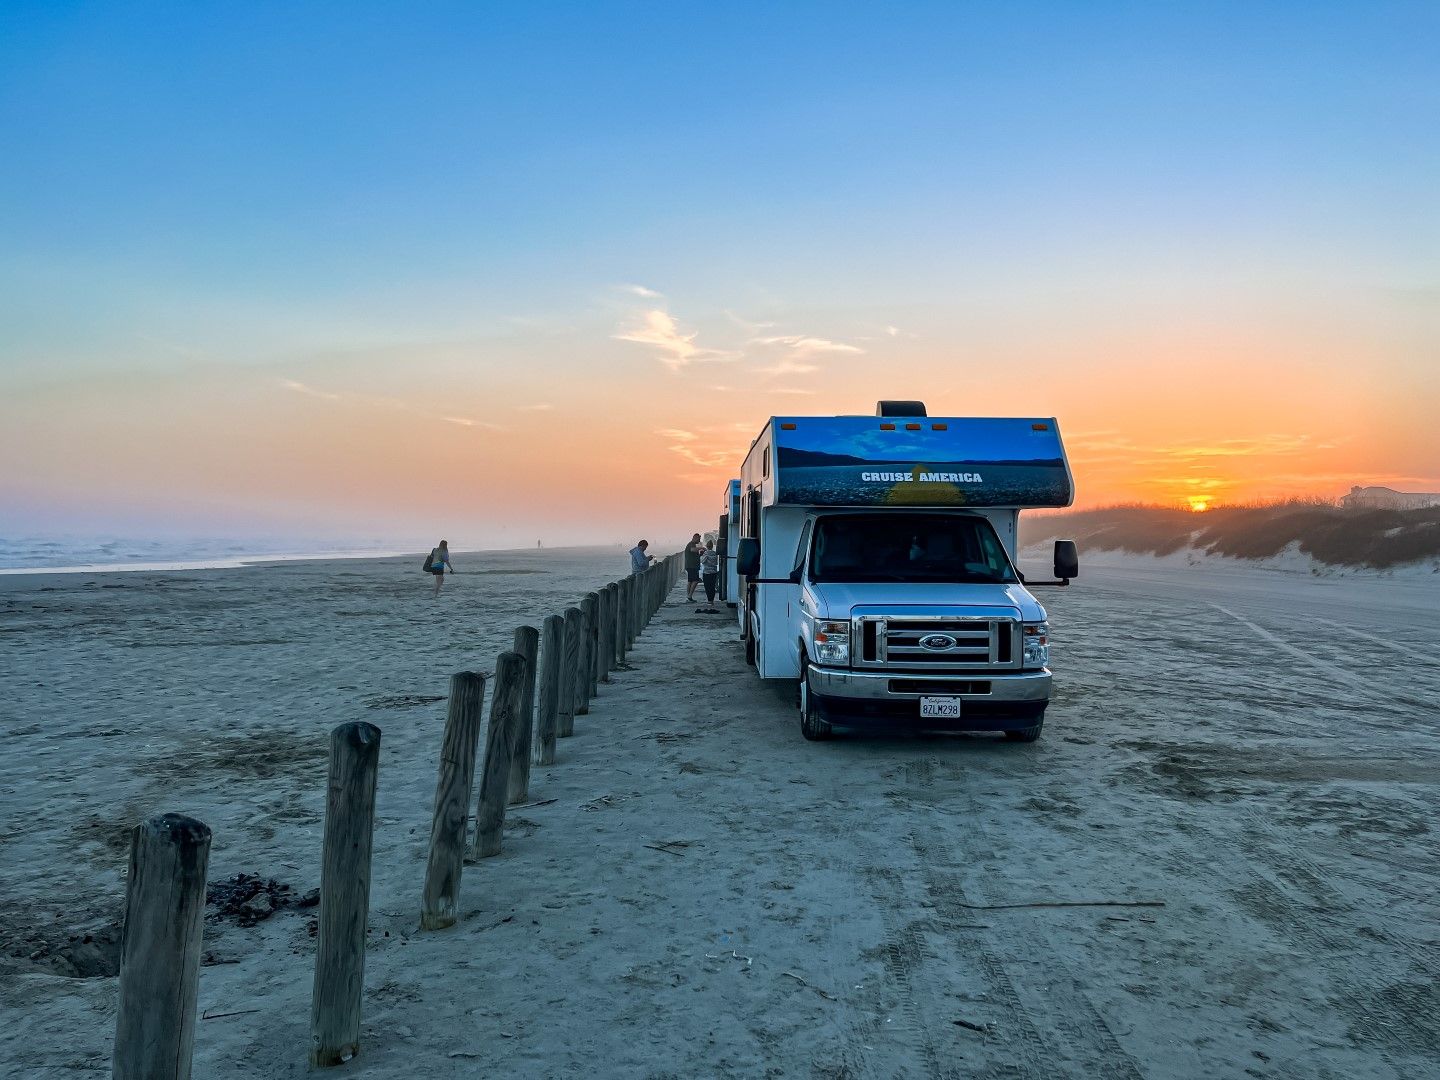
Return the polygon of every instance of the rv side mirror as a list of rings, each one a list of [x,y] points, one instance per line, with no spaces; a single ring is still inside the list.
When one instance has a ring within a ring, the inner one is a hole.
[[[1076,545],[1073,540],[1057,540],[1054,545],[1054,573],[1057,578],[1066,580],[1078,578],[1078,555]]]
[[[760,545],[757,538],[742,538],[738,540],[736,556],[736,571],[739,576],[750,577],[758,576],[760,567]]]

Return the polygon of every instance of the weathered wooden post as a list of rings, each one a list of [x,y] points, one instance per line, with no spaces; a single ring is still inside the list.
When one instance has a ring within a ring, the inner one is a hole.
[[[561,689],[558,728],[557,734],[562,739],[573,735],[577,693],[576,689],[579,655],[582,614],[578,607],[569,607],[564,614],[564,657],[561,669]]]
[[[467,842],[467,831],[479,732],[482,725],[485,676],[479,673],[462,672],[452,675],[449,686],[449,701],[441,751],[420,925],[422,930],[442,929],[456,923],[460,887]]]
[[[581,616],[579,630],[578,660],[575,675],[575,715],[588,715],[594,660],[594,635],[597,601],[595,593],[587,593],[580,603]]]
[[[517,741],[526,662],[518,653],[507,651],[497,658],[484,762],[482,770],[473,857],[482,858],[498,855],[501,849],[506,803],[515,745]]]
[[[618,616],[619,600],[621,587],[619,582],[612,582],[607,588],[608,595],[606,617],[606,631],[609,651],[606,656],[609,672],[613,672],[618,663],[619,646],[616,622]]]
[[[627,651],[633,651],[638,633],[638,620],[640,605],[641,589],[643,582],[643,576],[638,574],[629,579],[629,595],[627,599],[626,624]]]
[[[143,821],[132,830],[121,951],[118,1010],[112,1064],[114,1080],[188,1080],[191,1074],[211,829],[195,819],[176,814],[166,814]]]
[[[651,569],[646,584],[646,598],[644,614],[644,625],[647,627],[655,609],[655,600],[657,593],[657,587],[660,576],[664,573],[664,568],[657,562]]]
[[[339,1065],[359,1053],[363,981],[375,800],[381,730],[366,722],[351,722],[335,727],[331,736],[321,876],[316,962],[311,1019],[311,1065],[321,1067]]]
[[[624,664],[628,650],[627,613],[628,609],[628,599],[633,580],[633,575],[618,581],[615,609],[614,632],[615,659],[617,668]]]
[[[522,688],[522,696],[519,711],[519,739],[514,749],[513,766],[510,776],[507,801],[510,806],[527,801],[532,753],[539,641],[539,633],[534,627],[522,626],[515,630],[513,651],[526,660],[526,673]]]
[[[582,602],[582,612],[586,613],[587,639],[585,674],[587,684],[585,689],[587,702],[597,697],[601,670],[600,646],[601,608],[601,595],[599,591],[587,593]]]
[[[614,661],[614,645],[613,640],[614,620],[612,607],[615,585],[611,583],[603,587],[599,593],[597,650],[597,692],[599,683],[609,683]]]
[[[543,633],[538,713],[536,722],[537,740],[535,751],[535,763],[542,765],[553,765],[555,761],[564,649],[564,630],[563,617],[551,614],[543,621]]]

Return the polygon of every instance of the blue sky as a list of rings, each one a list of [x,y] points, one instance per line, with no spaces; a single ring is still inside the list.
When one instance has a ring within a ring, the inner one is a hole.
[[[1104,411],[1139,374],[1182,362],[1241,377],[1272,359],[1267,395],[1298,383],[1310,417],[1357,398],[1347,374],[1363,363],[1395,396],[1367,398],[1353,432],[1276,432],[1245,410],[1198,418],[1175,439],[1356,438],[1364,459],[1326,466],[1326,483],[1379,474],[1411,479],[1430,444],[1394,445],[1370,426],[1432,390],[1440,282],[1439,7],[1433,4],[384,5],[35,4],[0,9],[0,312],[0,386],[40,431],[78,432],[56,397],[120,388],[180,416],[203,379],[238,386],[251,377],[400,400],[420,370],[442,376],[467,407],[564,405],[565,388],[645,382],[661,421],[625,416],[656,431],[662,459],[688,431],[690,481],[709,484],[693,444],[746,443],[765,415],[792,411],[803,393],[819,413],[866,411],[876,396],[950,397],[932,409],[1062,415],[1068,432],[1122,430],[1148,447],[1158,437]],[[1160,387],[1173,410],[1214,378]],[[445,414],[453,402],[405,400],[414,415]],[[902,370],[912,393],[877,384]],[[664,497],[701,506],[700,496],[676,489]],[[1272,487],[1295,483],[1270,462]],[[579,424],[591,441],[613,433]]]

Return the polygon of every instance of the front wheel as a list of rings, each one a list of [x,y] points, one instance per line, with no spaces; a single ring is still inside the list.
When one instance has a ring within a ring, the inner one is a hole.
[[[812,702],[808,686],[808,665],[802,657],[798,693],[798,705],[801,733],[807,741],[821,741],[829,739],[833,736],[833,727],[818,715]]]
[[[1033,726],[1022,729],[1005,731],[1004,735],[1007,741],[1023,742],[1027,743],[1036,741],[1040,737],[1043,727],[1044,715],[1043,711],[1035,718]]]

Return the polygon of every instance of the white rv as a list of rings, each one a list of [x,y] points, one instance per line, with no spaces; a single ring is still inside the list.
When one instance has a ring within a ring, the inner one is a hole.
[[[720,563],[719,598],[732,607],[736,606],[738,593],[738,577],[736,573],[736,554],[741,502],[741,482],[737,478],[727,481],[724,493],[723,510],[718,523],[717,541]]]
[[[754,441],[742,468],[735,557],[739,627],[748,658],[763,679],[797,679],[800,725],[806,739],[826,738],[835,727],[912,725],[930,729],[1002,731],[1010,738],[1029,742],[1040,735],[1051,690],[1047,614],[1030,587],[1066,584],[1079,573],[1073,541],[1055,543],[1055,581],[1026,581],[1015,564],[1019,512],[1025,508],[1069,506],[1074,485],[1054,418],[930,418],[920,402],[881,402],[874,417],[771,417]]]

